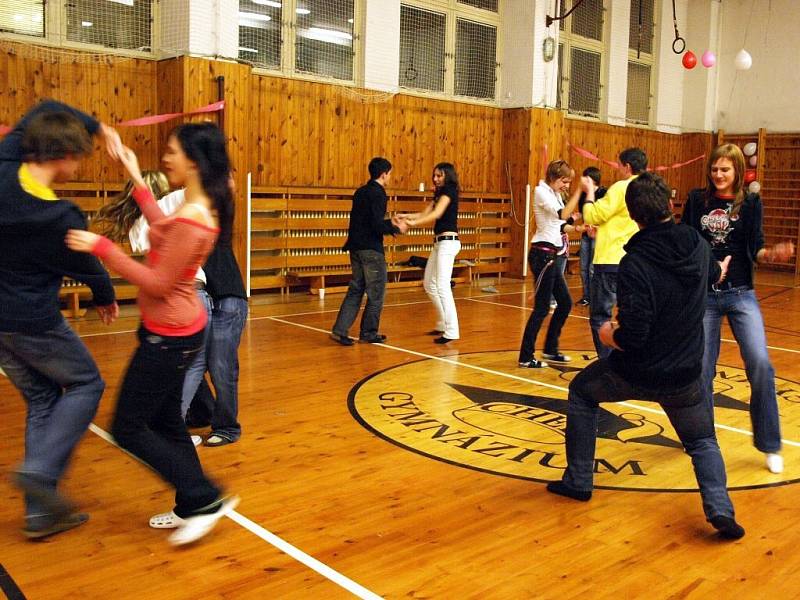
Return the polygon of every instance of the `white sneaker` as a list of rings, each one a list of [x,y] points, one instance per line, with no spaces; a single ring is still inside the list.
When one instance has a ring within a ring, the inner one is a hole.
[[[172,529],[177,528],[185,524],[185,520],[174,513],[174,511],[169,511],[169,512],[157,514],[150,518],[149,525],[151,528],[162,529]]]
[[[237,496],[232,496],[224,499],[220,507],[215,513],[198,515],[185,518],[183,523],[167,540],[174,545],[183,545],[191,543],[200,539],[211,531],[221,518],[233,511],[241,499]]]
[[[766,465],[769,471],[774,474],[778,474],[783,472],[784,468],[784,463],[783,458],[780,454],[776,453],[766,453]]]
[[[202,437],[199,435],[191,435],[191,439],[194,446],[197,447],[201,445],[203,441]]]

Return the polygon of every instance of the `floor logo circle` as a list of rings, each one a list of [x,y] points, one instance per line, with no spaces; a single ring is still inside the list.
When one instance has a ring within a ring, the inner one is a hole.
[[[393,367],[366,377],[350,391],[349,404],[352,414],[368,429],[403,448],[452,464],[506,476],[542,481],[559,479],[565,466],[564,445],[568,386],[573,376],[596,357],[593,352],[572,352],[573,362],[545,369],[527,370],[516,367],[516,351],[469,353],[445,359],[427,359]],[[697,490],[691,464],[669,422],[657,404],[634,399],[628,402],[600,405],[594,473],[596,487],[654,491],[682,491]],[[764,468],[763,455],[753,447],[749,413],[750,390],[743,369],[719,365],[715,385],[717,435],[725,458],[730,489],[744,489],[792,483],[800,480],[800,446],[800,429],[796,429],[795,415],[800,414],[800,383],[776,378],[783,433],[786,469],[782,475],[773,475]]]

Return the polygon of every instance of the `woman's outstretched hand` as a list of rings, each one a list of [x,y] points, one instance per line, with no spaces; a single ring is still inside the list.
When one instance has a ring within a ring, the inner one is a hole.
[[[91,253],[101,236],[91,232],[83,230],[72,229],[69,230],[65,239],[67,245],[71,250],[80,252]]]

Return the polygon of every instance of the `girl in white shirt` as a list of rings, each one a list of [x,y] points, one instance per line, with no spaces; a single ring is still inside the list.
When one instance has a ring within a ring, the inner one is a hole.
[[[574,176],[574,170],[564,160],[555,160],[548,165],[545,178],[534,190],[534,214],[536,226],[528,258],[535,283],[535,298],[534,309],[526,325],[519,354],[519,367],[538,368],[546,367],[547,363],[535,358],[535,343],[540,328],[549,311],[551,295],[558,302],[549,324],[542,357],[555,362],[568,362],[570,358],[560,353],[558,347],[561,330],[571,310],[572,302],[563,274],[556,264],[556,256],[563,251],[564,244],[562,234],[568,218],[576,210],[579,194],[573,194],[565,206],[561,195],[569,186]]]

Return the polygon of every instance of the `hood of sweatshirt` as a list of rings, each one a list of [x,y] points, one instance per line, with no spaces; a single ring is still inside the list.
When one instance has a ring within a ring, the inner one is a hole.
[[[659,224],[642,229],[633,236],[624,247],[626,253],[632,256],[640,256],[666,270],[672,273],[682,282],[687,285],[694,284],[707,275],[707,267],[704,261],[699,260],[703,247],[706,243],[695,230],[687,226],[670,222]]]

